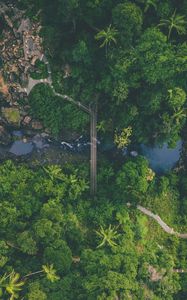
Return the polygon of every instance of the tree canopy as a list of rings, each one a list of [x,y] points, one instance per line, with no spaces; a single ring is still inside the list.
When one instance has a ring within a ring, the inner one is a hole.
[[[57,92],[69,96],[87,106],[97,103],[99,140],[110,140],[114,150],[106,152],[101,149],[98,156],[98,192],[93,199],[90,195],[89,188],[88,165],[81,162],[55,164],[45,161],[40,165],[36,162],[30,165],[25,163],[1,158],[0,173],[0,300],[26,299],[31,300],[176,300],[187,299],[187,247],[186,240],[173,233],[187,232],[187,162],[186,158],[187,76],[187,2],[183,0],[116,0],[20,0],[15,2],[24,12],[24,18],[30,18],[40,29],[39,34],[42,38],[44,51],[51,68],[52,84]],[[66,131],[76,136],[89,132],[89,116],[70,103],[55,95],[50,85],[39,84],[32,91],[27,100],[28,114],[42,122],[44,131],[57,141]],[[181,160],[167,174],[157,174],[151,169],[148,161],[142,156],[131,151],[142,144],[150,146],[161,146],[166,143],[173,148],[180,139],[183,140]],[[44,63],[36,61],[37,73],[33,72],[31,78],[40,79],[47,76],[47,69]],[[174,230],[170,234],[165,232],[152,216],[157,216],[159,220]],[[6,25],[2,24],[2,33]],[[0,94],[2,105],[4,100]]]

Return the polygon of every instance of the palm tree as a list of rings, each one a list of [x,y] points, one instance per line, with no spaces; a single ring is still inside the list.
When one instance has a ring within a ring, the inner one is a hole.
[[[107,229],[104,229],[101,225],[100,230],[101,231],[96,231],[97,235],[102,239],[101,243],[96,247],[99,248],[106,245],[107,244],[112,247],[117,246],[117,243],[113,240],[116,240],[119,236],[119,234],[117,232],[115,227],[112,228],[111,223]]]
[[[0,286],[1,288],[5,288],[6,292],[11,295],[10,298],[10,300],[18,299],[19,295],[19,293],[22,289],[22,285],[23,286],[25,282],[20,280],[20,275],[13,270],[10,274],[4,274],[0,279]]]
[[[157,8],[156,0],[147,0],[145,5],[144,12],[147,12],[148,10],[151,6],[154,7],[155,11]]]
[[[161,20],[158,26],[163,27],[167,27],[168,29],[168,41],[171,35],[172,30],[174,29],[178,32],[177,33],[181,35],[186,33],[186,25],[185,16],[177,14],[176,15],[176,10],[175,10],[172,16],[168,19],[161,19]]]
[[[42,265],[42,270],[36,271],[28,274],[23,277],[23,278],[27,278],[32,276],[35,275],[43,273],[45,273],[48,280],[51,280],[49,281],[54,282],[60,279],[60,278],[57,274],[56,276],[56,271],[53,266],[53,264],[49,265]]]
[[[105,29],[107,30],[102,30],[96,34],[95,39],[98,40],[102,40],[102,42],[100,46],[101,47],[105,47],[106,55],[107,56],[108,47],[112,42],[116,44],[116,38],[115,38],[118,33],[116,29],[111,27],[113,26],[111,24]]]
[[[57,274],[56,276],[56,271],[53,267],[53,264],[49,265],[43,265],[42,267],[43,271],[46,275],[47,279],[53,283],[54,282],[60,279],[60,278]]]
[[[48,280],[52,282],[52,283],[60,279],[60,278],[57,274],[56,276],[56,271],[53,266],[53,264],[49,265],[44,265],[42,266],[42,270],[31,273],[28,274],[23,277],[24,280],[20,280],[20,274],[16,273],[14,270],[9,274],[4,274],[0,279],[0,297],[2,296],[3,290],[4,289],[10,296],[10,300],[18,299],[19,297],[19,293],[22,289],[22,287],[25,283],[25,279],[39,273],[45,273]]]

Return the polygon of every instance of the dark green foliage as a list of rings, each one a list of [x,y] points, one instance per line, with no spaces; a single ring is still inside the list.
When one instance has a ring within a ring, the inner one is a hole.
[[[185,38],[177,33],[177,28],[173,25],[170,39],[166,38],[168,34],[167,22],[176,10],[176,16],[183,16],[186,6],[185,2],[180,5],[175,1],[140,0],[119,2],[102,0],[102,1],[56,1],[51,2],[47,0],[33,5],[35,8],[39,6],[42,10],[41,20],[43,24],[42,34],[44,38],[44,44],[49,51],[55,88],[61,92],[72,96],[75,100],[88,104],[94,101],[97,95],[98,100],[99,118],[100,124],[106,124],[105,131],[112,136],[116,129],[120,130],[131,125],[133,132],[133,139],[139,142],[161,144],[167,140],[172,148],[180,137],[186,121],[186,100],[175,107],[175,112],[168,101],[168,91],[179,89],[186,93],[187,89],[186,80],[186,51]],[[87,117],[69,105],[58,106],[58,100],[48,101],[45,109],[43,100],[39,100],[40,96],[35,96],[36,101],[31,101],[34,113],[44,121],[44,125],[52,129],[53,133],[57,134],[65,127],[76,130],[87,129]],[[40,91],[43,98],[47,99],[46,91]],[[165,21],[164,26],[160,26],[163,18]],[[183,27],[187,26],[184,19]],[[100,43],[94,38],[99,37]],[[47,104],[53,101],[54,105]],[[104,50],[100,45],[105,45]],[[68,76],[66,71],[68,65]]]
[[[37,281],[34,282],[29,284],[28,300],[34,300],[38,299],[43,300],[47,300],[47,296],[42,290],[40,286],[40,283]]]
[[[37,60],[35,63],[35,71],[30,74],[33,79],[40,79],[47,78],[48,76],[47,67],[45,63],[40,61],[41,60]]]
[[[144,300],[147,294],[154,295],[155,299],[171,299],[180,288],[178,276],[172,272],[172,267],[185,267],[185,258],[186,248],[184,244],[180,246],[181,251],[178,255],[179,239],[160,236],[161,232],[150,235],[148,219],[133,208],[128,208],[125,203],[134,199],[145,202],[147,206],[152,205],[151,209],[158,211],[165,220],[166,218],[162,211],[161,206],[165,208],[167,204],[166,197],[172,198],[173,203],[177,203],[179,195],[177,191],[178,180],[174,174],[168,177],[163,177],[150,182],[151,177],[147,161],[140,157],[137,159],[126,162],[116,176],[116,182],[112,179],[115,173],[112,166],[105,164],[99,178],[99,184],[103,183],[103,189],[94,202],[89,200],[86,182],[77,175],[77,171],[72,167],[63,172],[59,166],[48,166],[34,170],[27,168],[23,165],[17,166],[8,161],[0,166],[0,202],[1,206],[0,255],[1,275],[14,269],[23,276],[27,275],[27,280],[22,288],[21,294],[31,300],[37,297],[44,299],[68,300],[81,299],[112,299],[118,297],[140,299]],[[53,267],[60,279],[54,282],[48,280],[42,270],[43,265]],[[157,282],[150,282],[149,265],[162,273],[163,278]],[[110,181],[111,188],[109,199],[107,193],[107,187]],[[168,217],[169,225],[177,219]],[[143,198],[146,193],[146,202]],[[171,210],[170,206],[165,209]]]
[[[32,111],[33,115],[42,121],[45,127],[49,128],[54,136],[58,137],[57,136],[63,133],[63,129],[70,129],[76,131],[83,130],[86,124],[88,124],[88,117],[85,113],[81,111],[76,107],[71,104],[67,103],[67,101],[60,98],[54,96],[53,91],[47,86],[41,85],[37,85],[31,93],[30,98],[30,102],[32,106]]]
[[[29,231],[24,231],[20,233],[19,233],[17,237],[17,243],[23,253],[26,253],[32,255],[36,254],[38,249],[36,247],[36,243],[31,234]]]
[[[186,273],[178,274],[175,269],[187,269],[187,251],[186,240],[165,233],[153,219],[144,215],[136,208],[137,204],[142,205],[161,217],[168,225],[178,232],[187,232],[187,176],[184,164],[164,176],[154,175],[144,157],[115,159],[110,163],[99,155],[98,180],[98,195],[93,199],[89,198],[88,171],[84,166],[73,167],[47,166],[31,169],[23,165],[16,165],[9,161],[0,164],[0,299],[7,300],[9,296],[3,283],[3,276],[19,273],[24,283],[19,292],[20,299],[39,300],[178,300],[187,298]],[[166,0],[135,0],[131,1],[97,0],[19,0],[18,5],[26,10],[26,15],[42,24],[43,45],[50,62],[55,90],[87,105],[97,100],[98,106],[98,127],[102,136],[106,134],[112,140],[115,132],[120,132],[125,128],[132,128],[131,140],[136,143],[159,144],[166,142],[172,147],[181,137],[182,132],[186,133],[187,54],[186,31],[186,18],[187,6],[186,1]],[[88,132],[89,116],[62,98],[54,96],[52,89],[47,85],[37,85],[29,95],[32,117],[41,120],[44,126],[57,138],[65,132]],[[31,74],[35,78],[47,78],[46,65],[37,61],[38,72]],[[50,270],[59,280],[49,281],[44,271],[44,266]],[[20,280],[16,278],[13,287]],[[4,281],[9,282],[10,275]]]
[[[184,44],[176,53],[176,49],[172,44],[168,43],[165,35],[156,28],[150,28],[143,33],[137,46],[128,54],[122,51],[121,56],[117,61],[115,65],[114,72],[117,88],[121,81],[125,81],[124,85],[125,89],[123,100],[120,93],[116,94],[116,86],[113,93],[120,108],[123,106],[127,111],[127,117],[123,118],[123,123],[118,121],[118,126],[125,127],[131,124],[136,141],[147,143],[162,143],[169,140],[170,145],[174,146],[176,142],[180,137],[181,130],[185,124],[186,118],[186,88],[182,80],[175,83],[180,85],[174,85],[174,81],[178,78],[184,76],[184,70],[185,58],[181,59],[181,50],[186,48]],[[180,63],[183,59],[183,65]],[[126,116],[125,111],[123,116]]]
[[[72,257],[71,252],[65,241],[59,239],[57,240],[52,245],[44,249],[44,264],[47,263],[53,264],[58,273],[63,275],[67,273],[69,271],[72,261]]]
[[[117,175],[116,180],[116,182],[122,195],[127,195],[127,199],[129,195],[130,194],[134,195],[135,199],[138,195],[142,193],[146,193],[150,183],[149,182],[149,173],[148,162],[142,157],[138,157],[137,159],[133,161],[129,161],[126,163],[124,165]]]
[[[62,122],[63,118],[62,111],[62,104],[56,97],[55,98],[51,89],[42,85],[35,87],[30,96],[30,100],[32,107],[32,113],[43,122],[44,126],[50,128],[53,134],[57,136],[59,134],[63,127]]]
[[[154,28],[146,30],[143,34],[137,47],[137,57],[138,65],[144,81],[150,84],[154,84],[160,81],[166,80],[172,77],[175,73],[175,69],[173,63],[175,60],[175,52],[174,52],[171,44],[167,43],[167,39],[165,35],[161,33],[158,29]]]
[[[84,180],[77,177],[75,169],[73,174],[64,173],[58,166],[58,177],[53,176],[57,173],[57,166],[50,166],[36,171],[29,169],[24,166],[16,166],[10,161],[8,161],[0,166],[0,181],[1,185],[0,194],[1,216],[1,227],[0,234],[1,238],[0,245],[0,255],[1,275],[15,268],[23,276],[27,274],[34,273],[26,276],[38,279],[37,275],[42,278],[44,276],[41,270],[42,265],[53,265],[58,275],[62,275],[69,274],[72,263],[72,254],[68,244],[69,238],[71,242],[76,233],[81,236],[81,230],[79,227],[79,217],[77,217],[75,222],[73,207],[68,202],[73,196],[73,201],[80,199],[80,196],[87,187]],[[41,295],[46,300],[46,293],[45,288],[40,288],[41,282],[30,284],[28,295],[29,299],[34,299],[35,295]],[[81,240],[75,242],[80,249],[81,247]],[[68,214],[73,216],[68,219]],[[29,290],[33,285],[33,291]],[[70,237],[70,227],[71,229],[71,240]],[[67,198],[69,199],[66,203]]]
[[[135,4],[130,2],[131,1],[125,1],[125,3],[121,3],[116,6],[113,10],[112,13],[113,17],[113,21],[116,27],[119,31],[119,38],[123,46],[127,47],[131,46],[132,43],[140,34],[143,21],[143,17],[141,9]]]

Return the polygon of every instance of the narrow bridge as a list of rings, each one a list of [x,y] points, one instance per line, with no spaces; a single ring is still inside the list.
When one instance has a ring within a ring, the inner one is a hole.
[[[93,196],[96,195],[97,189],[97,128],[96,130],[97,122],[97,108],[96,104],[92,104],[94,105],[90,105],[90,130],[91,148],[91,154],[90,169],[91,167],[90,176],[91,188],[91,192]]]
[[[38,79],[40,80],[33,79],[30,77],[28,77],[28,83],[27,87],[22,89],[22,91],[26,92],[28,96],[36,84],[37,85],[42,83],[47,84],[50,86],[55,96],[59,97],[75,105],[82,110],[90,115],[90,143],[91,141],[90,150],[90,187],[91,195],[95,197],[97,190],[97,128],[97,107],[95,103],[91,104],[90,104],[88,108],[87,106],[82,104],[80,101],[76,101],[72,98],[70,96],[61,94],[57,92],[56,91],[53,85],[51,73],[51,68],[49,63],[45,55],[43,54],[42,53],[40,60],[44,62],[46,64],[48,73],[48,77],[44,79]]]

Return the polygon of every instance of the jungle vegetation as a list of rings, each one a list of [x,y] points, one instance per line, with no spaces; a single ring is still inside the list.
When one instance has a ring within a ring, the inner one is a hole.
[[[186,274],[177,274],[174,269],[185,269],[187,264],[186,257],[187,246],[186,241],[165,233],[155,222],[138,212],[136,208],[137,203],[144,205],[157,213],[171,226],[180,231],[187,231],[186,213],[187,209],[187,180],[179,181],[179,176],[173,173],[161,177],[153,176],[150,181],[148,163],[144,158],[140,157],[136,159],[126,161],[118,171],[107,161],[99,166],[99,190],[97,198],[93,201],[89,194],[88,169],[85,165],[74,166],[70,165],[59,166],[55,165],[31,168],[21,164],[16,165],[9,160],[0,165],[0,215],[1,219],[0,238],[0,262],[1,268],[0,287],[1,299],[49,299],[53,300],[68,299],[138,299],[182,299],[186,293]],[[153,267],[156,271],[159,280],[154,280],[150,271]],[[127,205],[128,201],[133,205],[130,209]],[[183,179],[185,174],[181,175]]]
[[[121,162],[102,157],[99,161],[97,198],[91,199],[89,191],[89,170],[86,164],[73,164],[37,166],[33,167],[8,161],[0,163],[0,299],[59,300],[179,300],[187,298],[187,241],[165,233],[159,225],[136,209],[136,205],[140,204],[150,209],[178,232],[187,232],[187,173],[185,159],[181,168],[176,168],[161,177],[151,171],[147,160],[141,156],[123,159]],[[187,2],[183,0],[85,0],[19,0],[18,5],[25,10],[29,17],[41,22],[44,47],[52,68],[52,74],[56,90],[88,105],[97,97],[99,117],[98,129],[103,136],[111,136],[119,149],[131,142],[149,144],[162,144],[167,141],[172,148],[180,138],[185,139],[187,104],[186,96],[187,90]],[[84,113],[54,97],[50,88],[39,85],[30,94],[31,113],[43,122],[55,137],[61,135],[64,129],[79,132],[88,130],[89,120]],[[45,74],[46,70],[40,65],[40,72]],[[176,269],[185,270],[177,274]]]

